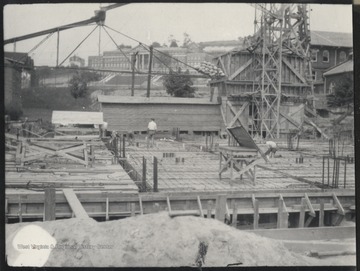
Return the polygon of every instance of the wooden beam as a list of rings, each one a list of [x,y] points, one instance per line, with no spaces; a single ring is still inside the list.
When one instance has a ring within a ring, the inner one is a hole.
[[[228,125],[228,127],[232,127],[236,122],[238,119],[241,124],[241,122],[239,118],[245,109],[249,104],[249,102],[245,102],[240,109],[235,115],[231,121]]]
[[[223,61],[222,60],[220,56],[218,59],[224,72],[226,76],[227,78],[228,76],[228,72],[225,68]]]
[[[338,209],[338,214],[343,215],[345,215],[345,212],[342,205],[341,204],[335,193],[332,194],[332,195],[335,205]]]
[[[242,72],[252,63],[253,59],[254,58],[250,58],[249,60],[234,72],[229,78],[229,80],[232,80]]]
[[[106,197],[106,201],[105,214],[105,218],[107,222],[109,219],[109,199],[110,198]]]
[[[253,224],[253,228],[256,229],[258,229],[259,221],[259,200],[255,199],[253,206],[254,210]]]
[[[73,189],[63,189],[64,196],[65,196],[70,206],[76,217],[81,218],[89,218],[88,214],[87,213],[83,207],[81,203],[74,192]]]
[[[135,203],[131,203],[130,205],[131,215],[133,218],[135,215],[135,206],[136,208]]]
[[[303,82],[301,83],[307,84],[307,82],[305,78],[296,70],[286,58],[282,58],[282,60],[291,71]]]
[[[169,197],[167,196],[166,198],[168,211],[170,214],[172,210],[171,211],[171,206]]]
[[[296,127],[296,128],[301,129],[301,124],[298,123],[293,119],[289,116],[281,112],[280,113],[281,117],[282,116],[288,121]]]

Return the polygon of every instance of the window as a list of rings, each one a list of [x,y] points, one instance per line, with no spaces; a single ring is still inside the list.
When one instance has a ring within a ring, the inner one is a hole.
[[[316,71],[312,71],[312,80],[315,81],[316,81]]]
[[[329,51],[328,50],[324,50],[323,53],[323,62],[329,62]]]
[[[341,51],[339,55],[339,62],[343,62],[346,61],[346,53],[343,51]]]
[[[317,62],[317,58],[318,50],[312,50],[311,53],[311,62]]]

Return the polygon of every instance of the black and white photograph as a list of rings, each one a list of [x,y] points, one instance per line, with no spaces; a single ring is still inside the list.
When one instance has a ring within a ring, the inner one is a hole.
[[[5,202],[5,263],[9,267],[191,267],[197,270],[210,267],[320,267],[356,268],[355,128],[353,9],[353,4],[325,4],[297,1],[293,3],[154,3],[43,3],[6,4],[3,9],[4,78]]]

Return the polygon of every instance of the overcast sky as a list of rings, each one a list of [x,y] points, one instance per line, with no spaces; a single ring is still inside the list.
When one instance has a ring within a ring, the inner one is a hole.
[[[126,5],[108,11],[105,24],[146,44],[150,44],[155,41],[168,44],[168,37],[172,35],[182,43],[184,32],[188,33],[194,42],[218,40],[232,40],[245,36],[253,34],[254,9],[251,5],[238,3],[200,3],[196,4],[168,3],[153,3],[144,4],[140,3]],[[87,19],[94,16],[94,11],[100,8],[100,4],[31,4],[29,5],[7,5],[4,9],[4,39],[15,37]],[[352,32],[352,5],[328,5],[310,4],[310,30],[316,30],[340,32]],[[86,26],[60,32],[60,62],[90,33],[94,26]],[[56,62],[56,33],[40,46],[30,55],[35,61],[35,65],[47,65],[54,66]],[[99,31],[95,31],[80,47],[75,54],[86,59],[90,55],[98,55]],[[43,36],[16,43],[16,52],[28,52],[46,36]],[[101,36],[101,52],[115,49],[115,45],[103,30]],[[125,37],[110,31],[111,35],[118,44],[137,45],[137,43]],[[6,45],[4,51],[13,51],[13,45]]]

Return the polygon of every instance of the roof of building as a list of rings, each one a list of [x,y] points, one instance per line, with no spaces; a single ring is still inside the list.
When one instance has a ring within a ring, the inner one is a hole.
[[[52,123],[55,124],[67,125],[70,124],[84,124],[88,125],[95,124],[102,124],[103,122],[103,113],[101,112],[93,112],[73,111],[53,111],[52,114]]]
[[[102,95],[98,95],[98,100],[101,104],[102,103],[133,104],[190,104],[207,105],[211,105],[218,104],[216,100],[216,102],[210,102],[209,99],[197,98],[187,98],[165,97],[130,97],[118,96]]]
[[[333,75],[338,74],[350,72],[353,72],[353,60],[351,59],[336,66],[332,68],[323,74],[325,76]]]
[[[353,38],[352,33],[337,32],[319,31],[311,31],[311,45],[316,45],[338,47],[353,47]]]
[[[15,52],[4,52],[4,58],[8,60],[8,61],[17,65],[19,65],[25,68],[33,68],[34,64],[33,58],[32,60],[31,57],[29,57],[27,53]]]

